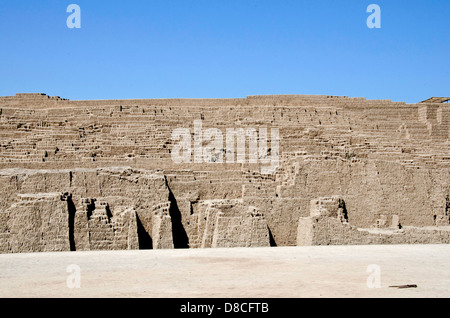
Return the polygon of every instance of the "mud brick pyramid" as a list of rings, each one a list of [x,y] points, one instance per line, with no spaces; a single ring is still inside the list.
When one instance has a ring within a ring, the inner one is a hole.
[[[53,251],[170,248],[246,247],[339,244],[401,244],[450,242],[450,105],[445,98],[433,98],[417,104],[347,97],[296,95],[259,96],[231,99],[165,99],[72,101],[43,94],[18,94],[0,99],[0,253]],[[225,133],[227,128],[278,129],[280,162],[274,174],[261,174],[260,163],[175,163],[170,155],[175,143],[171,137],[175,128],[193,129],[195,120],[201,120],[203,129],[216,128]]]

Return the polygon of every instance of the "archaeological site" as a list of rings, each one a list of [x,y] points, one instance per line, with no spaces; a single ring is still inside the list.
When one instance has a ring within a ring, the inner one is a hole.
[[[318,95],[273,95],[226,99],[70,100],[34,93],[0,97],[0,253],[106,250],[330,245],[400,244],[450,244],[450,98],[433,98],[414,104],[384,100]]]

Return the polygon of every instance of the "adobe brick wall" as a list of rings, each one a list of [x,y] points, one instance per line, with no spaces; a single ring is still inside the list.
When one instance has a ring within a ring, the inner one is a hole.
[[[80,250],[167,247],[259,246],[267,244],[266,234],[270,233],[275,245],[297,245],[299,218],[309,217],[311,200],[321,197],[339,196],[345,202],[350,224],[357,228],[369,228],[382,214],[390,218],[396,214],[405,229],[448,226],[448,199],[450,195],[450,155],[449,151],[450,105],[433,103],[407,104],[400,102],[331,96],[291,95],[254,96],[230,99],[159,99],[72,101],[40,94],[19,94],[0,98],[0,210],[0,249],[5,252],[76,249]],[[219,163],[174,163],[170,154],[175,142],[170,137],[175,128],[189,128],[192,134],[194,120],[202,120],[203,129],[214,128],[224,131],[228,128],[279,129],[280,145],[280,167],[274,175],[261,175],[260,164]],[[47,198],[25,204],[22,196],[52,193],[68,194],[75,206],[65,212],[73,223],[37,244],[41,220],[51,220],[58,227],[65,227],[66,216],[56,211],[67,203],[56,203]],[[23,228],[34,228],[29,233],[14,224],[15,217],[24,219]],[[169,204],[167,213],[155,213],[154,206]],[[262,215],[248,218],[248,209],[254,209]],[[441,237],[441,232],[427,231],[425,236]],[[95,209],[89,212],[83,204],[92,201]],[[255,236],[243,235],[251,228],[255,228]],[[227,199],[233,203],[225,209]],[[17,206],[27,206],[18,212]]]

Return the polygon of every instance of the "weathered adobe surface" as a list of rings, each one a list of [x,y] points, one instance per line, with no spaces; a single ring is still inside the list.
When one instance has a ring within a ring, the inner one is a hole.
[[[300,95],[256,96],[232,99],[188,99],[71,101],[40,94],[18,94],[0,99],[0,251],[7,252],[155,248],[185,248],[314,244],[333,244],[445,242],[445,230],[449,225],[450,201],[450,155],[449,151],[450,105],[437,103],[406,104],[384,100],[367,100],[363,98]],[[174,144],[170,135],[175,128],[189,128],[192,134],[194,120],[202,120],[203,129],[217,128],[224,132],[229,128],[278,128],[280,139],[280,169],[273,175],[261,175],[259,164],[201,163],[177,164],[170,157]],[[346,222],[356,229],[378,227],[385,221],[395,219],[401,224],[403,232],[383,231],[383,239],[373,239],[372,233],[364,238],[356,234],[332,235],[335,239],[318,238],[317,233],[345,232],[341,226],[342,219],[326,216],[311,216],[311,200],[338,196],[346,206]],[[309,225],[312,217],[325,219],[312,231]],[[412,232],[422,233],[419,239],[411,238]]]

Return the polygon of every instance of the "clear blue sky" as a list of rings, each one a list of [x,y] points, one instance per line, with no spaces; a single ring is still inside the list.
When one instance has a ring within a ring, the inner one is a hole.
[[[295,0],[160,0],[156,1],[72,0],[0,0],[0,96],[13,95],[18,92],[40,92],[72,99],[184,98],[216,98],[266,94],[322,94],[413,102],[417,102],[432,96],[450,96],[450,0],[444,0],[314,0],[307,1]],[[71,2],[81,6],[81,29],[70,29],[66,27],[67,7]],[[381,29],[369,29],[366,24],[367,17],[366,8],[371,2],[381,6]]]

